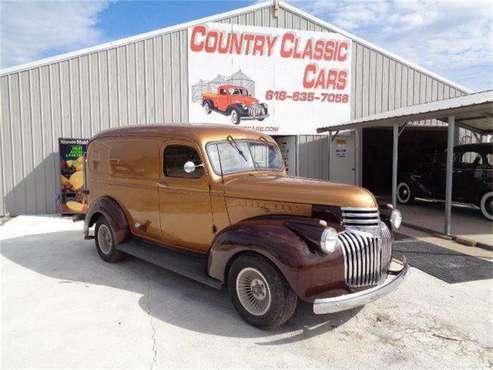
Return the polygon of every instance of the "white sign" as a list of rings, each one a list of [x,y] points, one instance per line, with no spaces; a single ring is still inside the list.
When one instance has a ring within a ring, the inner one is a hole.
[[[189,118],[191,123],[213,123],[232,124],[275,135],[316,134],[316,128],[350,120],[350,96],[351,40],[336,33],[302,31],[215,23],[193,26],[188,30]]]

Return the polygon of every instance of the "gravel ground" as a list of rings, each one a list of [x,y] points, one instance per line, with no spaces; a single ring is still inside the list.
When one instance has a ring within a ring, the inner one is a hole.
[[[491,279],[450,284],[412,267],[407,279],[396,292],[364,308],[333,315],[315,316],[308,305],[301,305],[292,321],[276,332],[265,332],[249,326],[238,317],[225,292],[211,289],[133,258],[118,264],[106,264],[98,257],[92,241],[83,241],[81,234],[82,224],[55,217],[19,216],[0,226],[1,258],[1,296],[2,368],[27,367],[76,368],[178,368],[190,367],[269,368],[286,367],[309,368],[491,368],[493,364],[493,330],[492,325],[493,287]]]

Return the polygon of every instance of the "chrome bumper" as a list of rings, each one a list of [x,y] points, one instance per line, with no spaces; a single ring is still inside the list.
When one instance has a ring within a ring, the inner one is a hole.
[[[408,271],[408,263],[404,257],[403,261],[393,259],[391,263],[391,268],[393,263],[401,265],[401,269],[396,271],[389,269],[388,276],[384,282],[374,287],[357,292],[331,298],[315,299],[313,306],[313,310],[315,314],[325,314],[343,311],[362,306],[374,301],[394,291],[403,281]]]
[[[270,114],[264,114],[266,115],[249,116],[250,115],[241,116],[241,120],[251,120],[264,119],[270,116],[268,115]]]

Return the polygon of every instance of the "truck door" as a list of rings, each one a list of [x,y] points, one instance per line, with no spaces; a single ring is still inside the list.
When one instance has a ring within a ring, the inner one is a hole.
[[[226,88],[218,88],[218,93],[216,97],[216,104],[217,104],[216,108],[221,111],[224,112],[227,108],[229,104],[229,99],[230,97]]]
[[[210,246],[214,237],[208,172],[200,164],[204,163],[200,151],[194,143],[186,141],[170,141],[164,143],[162,153],[162,171],[161,178],[158,184],[159,190],[159,204],[162,241],[166,244],[191,250],[205,254]],[[184,163],[191,161],[200,166],[192,173],[186,173],[184,169]]]

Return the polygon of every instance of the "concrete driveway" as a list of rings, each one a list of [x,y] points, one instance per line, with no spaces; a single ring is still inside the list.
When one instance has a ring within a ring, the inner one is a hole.
[[[263,332],[244,323],[235,312],[225,292],[217,291],[135,259],[130,259],[117,264],[107,264],[98,257],[92,241],[83,241],[81,235],[82,224],[55,217],[36,217],[20,216],[0,226],[1,250],[1,300],[2,368],[28,367],[73,368],[175,368],[179,367],[234,368],[323,367],[346,368],[491,368],[493,364],[493,339],[492,318],[493,296],[491,280],[474,280],[451,284],[412,267],[408,278],[397,291],[377,302],[360,309],[335,315],[314,316],[309,305],[301,305],[293,320],[276,332]]]
[[[466,206],[458,204],[454,204],[452,211],[452,215],[451,234],[458,237],[478,243],[489,246],[493,249],[493,223],[482,216],[479,210]],[[398,207],[403,214],[403,218],[407,224],[416,225],[440,233],[444,233],[444,204],[440,202],[420,200],[408,205],[399,204]]]

